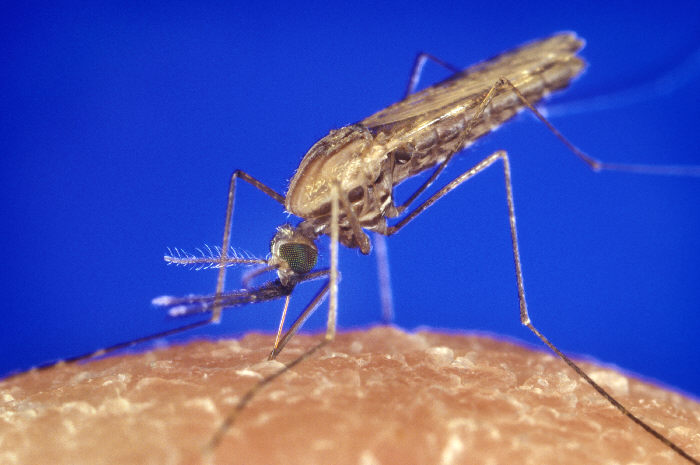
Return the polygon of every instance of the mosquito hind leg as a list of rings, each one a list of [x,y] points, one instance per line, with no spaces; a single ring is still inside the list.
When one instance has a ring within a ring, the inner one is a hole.
[[[458,150],[448,155],[441,163],[439,163],[428,179],[406,200],[400,206],[394,206],[395,210],[400,214],[404,212],[427,188],[431,186],[447,165],[459,151]],[[474,127],[479,119],[493,99],[498,89],[503,84],[499,81],[494,83],[481,102],[477,110],[467,124],[461,136],[461,141],[457,142],[456,146],[461,147],[464,142],[468,140]]]
[[[231,176],[227,198],[227,203],[224,230],[221,248],[221,253],[219,258],[221,263],[218,274],[215,295],[215,304],[212,310],[211,321],[216,323],[220,321],[222,307],[219,303],[224,287],[227,267],[222,265],[227,261],[229,251],[231,227],[234,206],[236,183],[239,178],[245,181],[283,205],[285,201],[284,197],[253,177],[241,170],[235,170]]]
[[[555,135],[573,154],[587,165],[593,172],[607,171],[626,172],[640,174],[687,176],[700,177],[700,166],[689,165],[685,166],[650,165],[631,163],[618,163],[601,161],[587,154],[577,147],[564,136],[522,93],[510,80],[505,77],[501,77],[497,83],[497,85],[510,88],[527,109]]]
[[[236,405],[225,417],[207,443],[203,448],[202,453],[204,457],[205,463],[210,463],[211,458],[215,450],[221,442],[226,434],[232,427],[240,414],[261,390],[278,378],[311,356],[331,341],[325,338],[310,348],[275,372],[261,379],[244,394]],[[292,327],[282,339],[279,346],[279,350],[271,355],[269,359],[274,359],[294,334],[298,328],[318,306],[323,300],[328,293],[331,285],[330,280],[310,302]]]
[[[442,197],[464,182],[490,166],[500,159],[503,163],[504,177],[512,246],[521,322],[584,380],[612,405],[631,420],[657,439],[680,455],[694,463],[698,462],[663,435],[635,415],[618,401],[602,387],[591,378],[574,362],[563,353],[540,332],[532,323],[528,311],[524,288],[524,282],[518,242],[511,178],[510,162],[507,153],[503,151],[499,151],[489,156],[445,186],[411,212],[395,225],[387,229],[387,235],[393,235]]]
[[[425,63],[430,60],[452,72],[457,73],[461,71],[461,69],[426,52],[421,52],[417,54],[412,67],[408,83],[405,90],[404,98],[413,93],[417,88]]]

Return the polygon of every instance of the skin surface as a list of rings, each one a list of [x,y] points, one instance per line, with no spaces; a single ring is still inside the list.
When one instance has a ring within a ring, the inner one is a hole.
[[[212,457],[212,463],[385,464],[519,463],[523,464],[600,463],[670,464],[685,462],[618,412],[558,360],[548,354],[482,336],[429,332],[409,333],[385,326],[367,330],[340,333],[336,340],[261,390],[238,418]],[[0,383],[0,464],[102,464],[113,463],[168,464],[202,463],[201,449],[244,393],[262,377],[275,371],[318,341],[320,336],[295,336],[276,362],[264,361],[272,345],[270,335],[250,334],[239,340],[204,341],[80,364],[66,365],[19,375]],[[587,362],[582,367],[624,404],[696,458],[700,455],[700,402]]]

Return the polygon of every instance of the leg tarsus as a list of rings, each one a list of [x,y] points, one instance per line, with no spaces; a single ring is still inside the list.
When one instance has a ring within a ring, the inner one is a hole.
[[[620,412],[651,435],[685,459],[694,464],[700,463],[689,454],[666,437],[634,414],[618,401],[601,386],[586,374],[586,372],[564,354],[528,321],[525,325],[531,331],[560,358],[604,398]]]

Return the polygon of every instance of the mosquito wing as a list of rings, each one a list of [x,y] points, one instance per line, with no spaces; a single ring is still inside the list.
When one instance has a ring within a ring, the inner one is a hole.
[[[585,67],[585,62],[575,54],[584,46],[584,41],[570,31],[532,42],[470,67],[437,84],[415,93],[396,103],[364,119],[360,123],[376,134],[383,133],[390,140],[409,142],[423,131],[432,129],[443,121],[454,119],[468,121],[493,85],[502,77],[506,77],[533,103],[538,101],[552,91],[566,87],[574,77],[578,76]],[[524,108],[512,90],[503,88],[483,116],[490,119],[488,130],[493,129]],[[512,111],[503,114],[503,119],[497,116],[500,108],[507,108]],[[489,131],[474,131],[474,139]]]

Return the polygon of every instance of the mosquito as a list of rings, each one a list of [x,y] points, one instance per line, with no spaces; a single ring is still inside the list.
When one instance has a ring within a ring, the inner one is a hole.
[[[418,55],[404,99],[356,123],[333,131],[312,146],[302,160],[284,197],[243,171],[234,171],[230,181],[222,246],[208,256],[165,256],[166,262],[184,265],[206,265],[220,268],[215,295],[180,298],[159,297],[153,303],[168,307],[172,316],[211,312],[210,321],[218,321],[223,308],[246,301],[285,297],[284,308],[269,358],[274,359],[326,296],[330,295],[325,338],[282,370],[263,380],[244,396],[234,412],[227,417],[207,446],[209,451],[215,448],[240,412],[259,389],[333,339],[336,331],[338,271],[338,244],[370,254],[369,230],[381,236],[390,236],[398,232],[439,199],[485,169],[500,162],[503,170],[521,322],[613,406],[643,429],[690,462],[698,461],[628,410],[547,339],[531,322],[526,301],[517,233],[509,157],[505,151],[496,151],[447,184],[426,200],[409,210],[417,199],[436,179],[456,154],[526,109],[530,110],[565,146],[594,171],[608,170],[663,174],[700,174],[697,168],[679,168],[602,162],[585,154],[564,137],[533,105],[552,92],[566,88],[585,68],[586,62],[577,54],[585,42],[572,33],[561,33],[527,44],[461,71],[427,54]],[[244,258],[228,256],[236,183],[239,178],[246,181],[280,203],[286,211],[302,219],[296,226],[281,225],[272,240],[269,259],[256,261],[262,267],[252,275],[275,270],[278,278],[259,287],[231,293],[223,292],[227,266],[251,263]],[[323,278],[327,282],[283,335],[284,323],[293,287],[303,282]],[[414,92],[421,69],[428,58],[455,72],[451,77],[419,92]],[[402,182],[433,167],[432,175],[404,202],[396,205],[393,189]],[[313,271],[318,253],[317,238],[330,235],[330,270]],[[390,226],[387,219],[401,218]]]
[[[671,167],[609,163],[590,157],[567,140],[534,106],[553,92],[564,89],[583,72],[587,64],[578,54],[585,42],[572,32],[563,32],[527,44],[460,71],[455,67],[428,54],[419,54],[415,62],[404,99],[354,124],[334,130],[311,147],[300,163],[284,196],[244,171],[236,170],[230,177],[222,245],[195,255],[176,249],[164,257],[169,264],[218,269],[216,289],[213,295],[179,297],[163,296],[152,299],[155,305],[166,308],[172,317],[209,314],[205,320],[104,349],[110,351],[218,321],[224,308],[284,298],[284,306],[269,358],[276,358],[313,312],[328,298],[328,315],[324,339],[280,370],[262,379],[245,394],[235,408],[225,419],[205,447],[205,454],[211,453],[223,439],[239,414],[261,389],[333,340],[336,332],[339,243],[367,255],[372,250],[368,230],[382,237],[396,234],[438,200],[465,182],[493,165],[500,164],[503,172],[521,322],[594,389],[620,412],[686,460],[696,465],[700,462],[631,412],[591,378],[542,334],[531,321],[526,300],[518,241],[509,156],[503,149],[492,153],[417,205],[416,200],[437,178],[456,155],[484,136],[527,109],[549,129],[568,149],[591,169],[656,174],[700,175],[700,167]],[[266,259],[244,256],[229,248],[237,180],[247,182],[279,203],[285,211],[302,219],[296,225],[286,224],[279,226],[270,243],[270,252]],[[284,325],[292,294],[297,285],[323,279],[323,285],[285,332]],[[415,93],[421,69],[429,59],[454,72],[448,79]],[[425,182],[403,203],[395,203],[394,188],[403,182],[430,169],[434,169]],[[227,268],[247,265],[257,267],[244,276],[242,288],[231,293],[224,290]],[[330,236],[330,267],[317,270],[318,238]],[[277,277],[259,285],[250,285],[255,279],[272,272]],[[91,354],[69,360],[79,360],[95,355]]]

